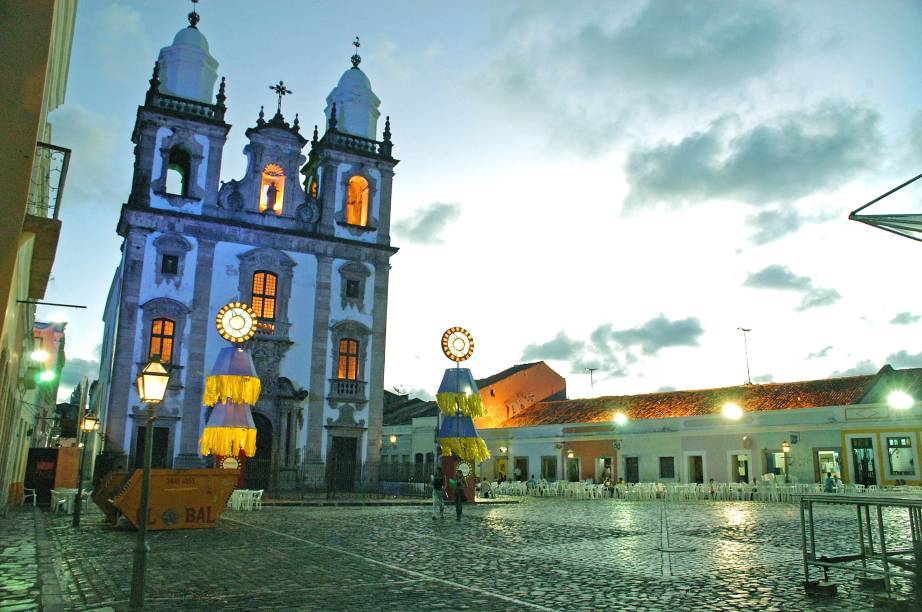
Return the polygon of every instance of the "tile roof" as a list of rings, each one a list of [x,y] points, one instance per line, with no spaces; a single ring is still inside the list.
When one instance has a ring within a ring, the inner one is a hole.
[[[782,383],[772,383],[697,390],[664,392],[629,396],[618,396],[546,402],[540,402],[503,422],[499,427],[519,427],[550,424],[602,422],[611,420],[615,412],[622,411],[631,419],[649,419],[696,416],[719,413],[726,402],[735,402],[748,412],[832,406],[885,401],[886,393],[895,383],[917,398],[922,397],[922,368],[895,371],[889,366],[885,366],[878,374],[830,379]]]
[[[540,361],[538,362],[534,362],[515,365],[500,372],[483,379],[479,379],[475,381],[479,389],[482,389],[487,386],[494,384],[499,381],[509,377],[519,372],[537,365],[544,362]]]
[[[413,398],[402,404],[389,407],[383,414],[383,426],[389,426],[410,424],[413,418],[422,417],[435,416],[439,410],[435,401],[425,401],[418,398]]]

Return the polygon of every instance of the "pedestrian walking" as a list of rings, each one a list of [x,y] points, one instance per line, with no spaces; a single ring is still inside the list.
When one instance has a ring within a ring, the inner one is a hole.
[[[459,470],[457,470],[455,479],[450,479],[449,482],[453,489],[454,495],[454,500],[456,512],[456,520],[460,522],[462,513],[463,503],[466,499],[465,491],[466,485],[464,474]]]
[[[438,467],[435,474],[431,477],[432,495],[432,517],[434,521],[438,518],[444,519],[445,483],[445,478],[442,468]]]

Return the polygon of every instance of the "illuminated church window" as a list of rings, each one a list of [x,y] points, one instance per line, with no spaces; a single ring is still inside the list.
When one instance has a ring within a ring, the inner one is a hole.
[[[252,299],[252,307],[257,317],[262,320],[269,321],[275,321],[277,290],[277,276],[271,272],[257,271],[253,276]]]
[[[339,344],[338,379],[343,380],[357,380],[358,376],[358,341],[350,338],[343,338]]]
[[[319,184],[317,178],[313,177],[310,182],[309,187],[309,191],[310,197],[316,199],[319,193]]]
[[[150,340],[149,357],[159,356],[160,360],[165,363],[170,363],[172,360],[172,352],[174,336],[174,321],[166,318],[157,318],[152,321],[151,327]]]
[[[277,216],[282,213],[285,182],[284,170],[277,164],[270,163],[266,165],[263,171],[260,192],[259,211],[262,213],[272,210]]]
[[[349,179],[348,186],[348,192],[346,222],[351,225],[366,226],[368,222],[368,208],[369,186],[368,182],[364,177],[358,176],[354,176]]]
[[[173,195],[188,196],[189,192],[189,187],[188,182],[190,178],[191,159],[189,153],[177,145],[170,149],[167,165],[166,180],[166,192]]]

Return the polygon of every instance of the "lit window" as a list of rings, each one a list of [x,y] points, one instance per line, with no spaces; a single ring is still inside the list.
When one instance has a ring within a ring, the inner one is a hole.
[[[166,181],[166,192],[170,194],[184,196],[188,196],[188,185],[191,163],[191,159],[189,153],[180,147],[173,147],[170,151],[167,164]]]
[[[153,320],[151,326],[150,338],[149,359],[159,355],[160,360],[165,363],[170,363],[172,360],[172,353],[174,338],[174,321],[166,318],[158,318]]]
[[[895,476],[900,475],[914,475],[915,473],[911,438],[907,437],[887,437],[887,448],[889,457],[890,469],[891,474]]]
[[[263,169],[260,193],[259,212],[263,213],[271,209],[276,215],[280,215],[282,211],[285,185],[285,178],[283,169],[277,164],[270,163]]]
[[[277,276],[270,272],[262,271],[258,271],[253,274],[252,301],[251,306],[255,313],[257,318],[268,321],[275,321],[276,308]]]
[[[310,197],[315,199],[318,197],[319,189],[319,184],[316,177],[311,179],[310,186]]]
[[[354,176],[349,179],[346,221],[350,225],[366,226],[368,221],[368,199],[369,185],[367,180],[360,176]]]
[[[343,380],[357,380],[358,376],[358,342],[353,339],[346,338],[341,340],[339,346],[338,379]]]

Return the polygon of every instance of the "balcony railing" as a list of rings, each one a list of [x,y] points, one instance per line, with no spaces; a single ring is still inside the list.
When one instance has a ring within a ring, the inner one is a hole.
[[[331,385],[330,398],[347,401],[362,402],[366,401],[365,390],[365,381],[356,380],[330,379]]]
[[[159,108],[178,113],[220,121],[223,121],[226,109],[222,106],[217,104],[209,104],[157,92],[149,95],[150,99],[149,106]]]
[[[42,142],[37,142],[31,177],[31,184],[27,206],[27,214],[37,217],[49,219],[58,219],[62,197],[70,159],[71,150],[66,148]]]
[[[392,159],[392,143],[385,141],[381,142],[366,138],[343,133],[333,129],[328,129],[319,143],[330,146],[337,149],[356,152],[388,159]]]

